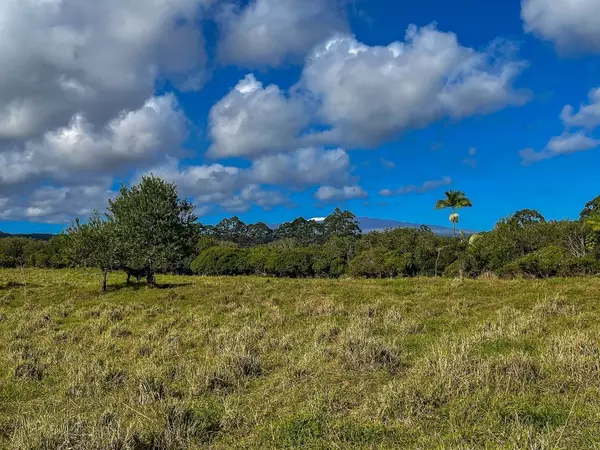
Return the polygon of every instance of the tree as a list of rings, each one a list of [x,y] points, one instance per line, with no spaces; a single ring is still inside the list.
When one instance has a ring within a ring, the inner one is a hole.
[[[115,223],[109,220],[103,219],[97,210],[87,223],[82,224],[77,217],[73,224],[67,229],[69,254],[75,265],[86,267],[95,267],[100,269],[102,274],[102,292],[106,292],[107,288],[107,280],[109,272],[120,267],[120,255],[117,237],[115,230]]]
[[[261,222],[257,223],[248,225],[246,229],[249,242],[249,245],[254,246],[259,245],[266,244],[272,241],[274,237],[274,231],[265,224]]]
[[[584,208],[580,214],[580,220],[584,221],[589,218],[595,216],[600,216],[600,196],[597,196],[586,204]]]
[[[299,245],[310,245],[320,243],[322,243],[324,234],[324,228],[323,223],[312,220],[307,220],[301,217],[291,222],[284,223],[275,231],[275,239],[294,239]]]
[[[536,210],[528,209],[524,209],[516,212],[508,219],[508,224],[519,227],[524,227],[529,226],[535,224],[542,223],[546,222],[544,216]]]
[[[438,201],[434,207],[438,210],[447,208],[451,208],[452,212],[449,219],[452,224],[453,228],[453,236],[456,237],[456,225],[459,221],[459,215],[455,210],[466,207],[472,207],[472,202],[465,196],[464,192],[458,191],[447,191],[445,194],[446,198]]]
[[[147,276],[148,284],[155,285],[155,272],[171,270],[179,265],[193,253],[199,237],[199,226],[196,222],[197,218],[194,214],[194,206],[178,197],[176,186],[152,175],[143,177],[140,184],[129,188],[122,186],[119,197],[109,204],[110,219],[115,222],[116,233],[122,248],[124,265],[134,270],[144,270]]]
[[[325,237],[328,238],[334,236],[343,237],[358,236],[362,233],[354,214],[347,210],[343,211],[339,208],[336,208],[332,214],[326,217],[323,223]]]

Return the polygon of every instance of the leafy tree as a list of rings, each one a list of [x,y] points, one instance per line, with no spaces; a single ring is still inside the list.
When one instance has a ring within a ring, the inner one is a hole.
[[[594,216],[600,216],[600,196],[597,196],[586,204],[582,211],[580,213],[580,220],[584,221]]]
[[[544,216],[536,210],[528,209],[524,209],[516,212],[508,219],[508,224],[519,227],[524,227],[540,223],[546,222]]]
[[[115,223],[109,220],[104,220],[97,210],[87,223],[81,223],[78,217],[75,221],[67,230],[69,240],[70,256],[76,265],[86,267],[95,267],[100,269],[102,274],[102,292],[106,292],[107,288],[107,281],[109,272],[120,267],[120,252],[115,227]]]
[[[298,244],[305,246],[315,244],[322,243],[324,239],[324,224],[313,220],[307,220],[303,218],[298,218],[293,221],[282,224],[276,231],[275,234],[275,239],[293,239],[298,242]]]
[[[456,211],[461,208],[468,207],[472,207],[472,202],[465,196],[464,192],[451,190],[445,193],[446,198],[438,201],[434,207],[438,210],[447,208],[451,208],[452,212],[449,219],[452,224],[453,228],[453,236],[456,237],[456,225],[459,221],[459,215]]]
[[[224,219],[213,228],[213,235],[218,241],[231,242],[241,246],[249,246],[247,225],[236,216],[234,217]]]
[[[265,224],[261,222],[255,224],[251,224],[247,226],[247,234],[249,245],[253,246],[265,244],[272,242],[274,238],[274,231]]]
[[[339,208],[336,208],[334,212],[328,216],[326,218],[323,223],[325,237],[328,238],[334,236],[343,237],[358,236],[362,233],[354,214],[347,210],[343,211]]]
[[[197,218],[194,214],[194,206],[178,197],[176,186],[154,176],[145,176],[139,185],[128,188],[122,185],[119,197],[109,204],[110,217],[115,223],[117,236],[122,246],[124,264],[132,270],[144,270],[147,275],[148,284],[155,285],[155,272],[171,270],[193,253],[199,237],[199,225],[195,223]]]

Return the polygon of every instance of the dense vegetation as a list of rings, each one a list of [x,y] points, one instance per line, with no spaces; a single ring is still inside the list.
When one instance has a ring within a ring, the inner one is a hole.
[[[0,448],[15,450],[65,449],[76,450],[130,449],[183,450],[204,448],[225,449],[363,449],[367,448],[458,449],[592,449],[600,442],[600,410],[599,281],[594,278],[531,280],[451,280],[442,278],[381,280],[331,279],[266,279],[257,277],[226,278],[161,276],[162,290],[126,285],[124,275],[116,275],[107,294],[101,295],[89,270],[48,270],[0,268]]]
[[[586,204],[578,220],[548,221],[536,210],[523,210],[499,221],[491,231],[470,236],[440,237],[424,226],[419,229],[398,229],[362,234],[353,214],[337,209],[322,222],[300,218],[272,229],[263,223],[246,224],[236,217],[225,219],[213,227],[197,223],[191,204],[178,198],[176,187],[156,177],[145,177],[139,186],[123,187],[119,197],[109,205],[106,216],[96,214],[83,224],[77,219],[65,234],[53,238],[48,243],[22,238],[0,238],[0,267],[38,267],[42,268],[95,267],[101,269],[103,290],[106,290],[108,273],[122,269],[135,278],[146,277],[152,285],[155,273],[197,274],[219,276],[242,275],[260,275],[278,277],[339,277],[343,275],[371,278],[429,276],[471,277],[486,276],[514,277],[519,276],[535,278],[595,275],[600,273],[600,196]],[[434,206],[453,210],[450,219],[454,227],[459,221],[458,208],[473,206],[463,192],[451,191]]]

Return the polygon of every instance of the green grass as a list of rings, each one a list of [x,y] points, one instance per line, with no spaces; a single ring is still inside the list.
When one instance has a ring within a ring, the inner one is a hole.
[[[0,270],[0,449],[100,449],[291,448],[328,449],[398,448],[431,449],[581,449],[600,448],[600,279],[582,279],[531,281],[421,279],[399,280],[294,280],[251,278],[158,277],[163,288],[126,287],[122,275],[111,275],[111,291],[101,296],[98,277],[93,271]]]

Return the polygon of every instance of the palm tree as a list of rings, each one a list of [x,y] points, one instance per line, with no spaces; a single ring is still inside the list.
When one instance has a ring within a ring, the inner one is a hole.
[[[453,234],[456,238],[456,225],[459,221],[459,215],[455,210],[465,207],[472,207],[472,202],[465,196],[464,192],[458,191],[446,191],[445,194],[446,198],[437,202],[435,207],[438,211],[440,209],[451,208],[452,212],[449,219],[453,226]]]

